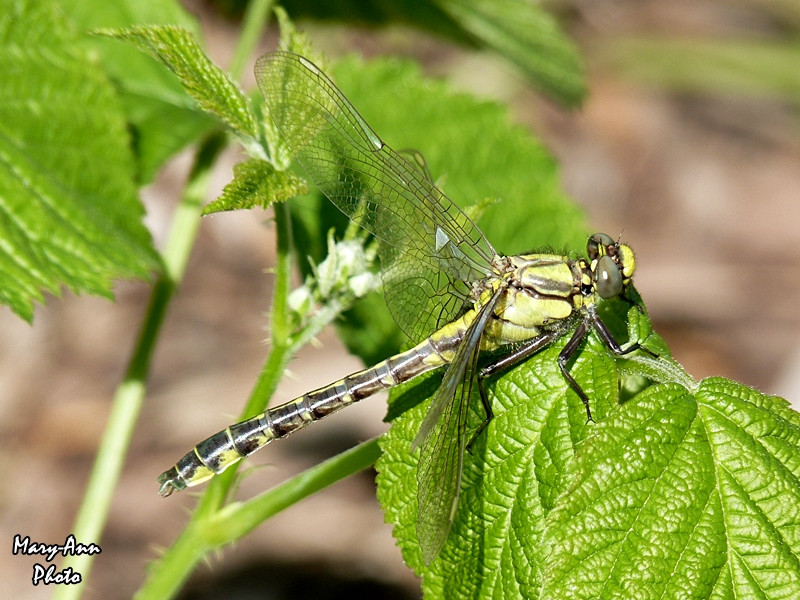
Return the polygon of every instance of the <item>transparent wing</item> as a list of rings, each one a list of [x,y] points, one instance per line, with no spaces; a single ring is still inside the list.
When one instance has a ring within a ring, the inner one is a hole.
[[[423,155],[418,151],[414,149],[404,149],[397,152],[406,159],[409,164],[417,170],[420,176],[430,183],[434,185],[434,180],[426,161]]]
[[[387,305],[400,328],[414,340],[420,340],[456,316],[463,307],[471,289],[470,284],[489,275],[494,251],[475,224],[432,183],[426,173],[427,168],[414,155],[395,152],[376,135],[333,83],[310,61],[293,53],[275,52],[261,57],[256,64],[256,77],[274,127],[313,182],[345,214],[381,241],[380,252]]]
[[[482,334],[492,314],[501,291],[499,289],[482,309],[468,329],[451,365],[446,372],[412,446],[420,445],[420,457],[417,471],[418,501],[417,533],[425,563],[429,565],[439,553],[446,542],[456,511],[460,489],[464,450],[466,442],[466,424]]]

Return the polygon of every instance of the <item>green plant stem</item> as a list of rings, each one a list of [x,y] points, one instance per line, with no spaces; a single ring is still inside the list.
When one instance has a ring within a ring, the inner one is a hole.
[[[155,284],[145,318],[125,376],[115,392],[109,418],[73,529],[77,541],[83,543],[98,542],[107,519],[109,508],[144,398],[146,379],[158,335],[167,307],[182,276],[196,235],[201,213],[201,206],[207,191],[211,167],[225,143],[225,137],[218,132],[206,139],[198,152],[192,172],[182,200],[176,212],[170,235],[163,254],[164,271]],[[93,562],[93,555],[70,556],[63,565],[80,574],[85,582],[88,578]],[[55,590],[54,598],[80,598],[84,585],[60,586]]]
[[[222,507],[234,480],[238,464],[234,465],[221,475],[212,480],[203,494],[186,528],[160,559],[151,565],[146,582],[136,595],[137,599],[160,599],[174,596],[199,562],[212,547],[203,541],[203,532],[207,527],[207,523]],[[242,419],[252,416],[263,410],[281,378],[296,347],[290,344],[288,330],[284,324],[288,321],[286,313],[294,257],[288,208],[282,202],[274,206],[278,247],[271,315],[272,332],[270,353],[242,414]]]
[[[136,596],[138,600],[160,599],[174,596],[199,563],[208,553],[236,540],[279,511],[307,496],[374,463],[380,452],[374,440],[335,457],[244,503],[224,504],[235,478],[238,465],[234,465],[209,483],[184,531],[160,559],[150,566],[147,580]],[[339,302],[325,307],[299,332],[292,332],[288,326],[287,301],[291,286],[291,273],[295,261],[288,207],[281,203],[274,205],[278,249],[275,270],[275,283],[271,313],[271,350],[241,417],[247,418],[263,411],[292,357],[314,336],[320,333],[344,308]]]
[[[275,514],[304,498],[332,484],[374,464],[381,453],[376,439],[372,439],[334,457],[286,481],[266,492],[244,503],[233,503],[201,519],[193,517],[179,538],[157,563],[153,564],[148,580],[135,596],[135,600],[156,599],[161,600],[173,597],[201,560],[210,552],[237,540]]]
[[[266,365],[249,399],[242,416],[246,418],[259,413],[264,409],[275,390],[291,355],[297,348],[291,344],[291,332],[289,328],[288,305],[288,297],[291,290],[291,279],[295,258],[294,244],[292,236],[290,212],[286,203],[281,202],[273,205],[277,238],[277,251],[273,300],[270,317],[271,339],[273,350],[270,355],[276,354],[275,350],[280,350],[278,354],[287,356],[269,360]]]
[[[210,548],[217,548],[236,541],[275,514],[305,498],[347,477],[374,465],[381,453],[377,437],[360,444],[325,461],[276,486],[268,491],[245,502],[232,504],[209,520],[203,532],[204,541]]]
[[[270,8],[274,5],[273,0],[253,0],[248,3],[244,17],[242,29],[237,46],[230,64],[229,71],[234,80],[240,79],[246,62],[251,55],[268,21]]]

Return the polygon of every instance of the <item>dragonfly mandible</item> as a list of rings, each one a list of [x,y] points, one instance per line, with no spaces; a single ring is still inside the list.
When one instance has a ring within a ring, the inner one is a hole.
[[[637,342],[621,347],[597,313],[598,301],[627,295],[636,265],[631,248],[599,232],[588,239],[586,258],[575,258],[554,254],[498,255],[475,224],[433,183],[420,156],[394,151],[378,137],[329,78],[307,58],[283,51],[263,55],[256,64],[256,77],[274,128],[311,181],[347,216],[377,238],[386,303],[398,325],[416,345],[380,363],[231,426],[201,442],[158,478],[162,497],[205,481],[277,438],[281,438],[344,407],[435,369],[444,368],[443,378],[410,450],[420,452],[418,472],[418,536],[424,560],[428,565],[443,548],[456,513],[464,454],[467,444],[466,407],[476,383],[486,417],[473,438],[492,420],[492,410],[482,380],[525,360],[563,335],[572,334],[557,359],[563,376],[585,405],[587,419],[592,420],[589,399],[566,366],[589,331],[594,330],[610,351],[620,356],[641,348]],[[479,355],[489,352],[501,357],[481,366]]]

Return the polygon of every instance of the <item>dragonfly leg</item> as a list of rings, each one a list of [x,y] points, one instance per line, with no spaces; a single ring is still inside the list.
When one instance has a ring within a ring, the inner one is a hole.
[[[658,358],[658,355],[647,348],[640,345],[638,341],[623,349],[602,320],[595,313],[591,318],[593,326],[598,335],[607,347],[615,354],[619,356],[623,356],[636,350],[641,350],[647,353],[654,358]]]
[[[500,371],[510,368],[522,362],[551,343],[560,336],[560,332],[555,331],[545,334],[526,343],[511,353],[481,368],[477,375],[477,382],[482,404],[486,414],[486,418],[476,429],[466,447],[469,452],[474,442],[487,426],[494,416],[484,385],[484,379],[493,375]]]
[[[509,354],[501,357],[495,361],[486,365],[479,371],[478,378],[479,383],[484,378],[490,377],[498,372],[508,369],[526,360],[550,344],[563,334],[559,329],[555,331],[546,333],[525,343]]]
[[[571,374],[567,368],[567,363],[574,354],[587,334],[587,324],[584,319],[578,326],[570,339],[559,354],[557,362],[563,376],[579,397],[585,406],[587,417],[587,421],[593,421],[588,397],[579,384]],[[605,330],[613,341],[613,338],[607,328]]]
[[[593,327],[602,341],[615,355],[623,356],[636,350],[645,351],[653,357],[658,358],[657,354],[642,346],[638,341],[623,349],[606,325],[593,310],[589,315],[578,327],[559,355],[558,363],[563,375],[585,405],[588,421],[593,421],[591,414],[588,397],[566,367],[567,362],[576,351],[588,332],[587,321],[591,321]]]
[[[482,422],[476,429],[466,445],[466,450],[471,453],[471,449],[472,445],[479,436],[494,417],[494,415],[484,387],[483,380],[484,377],[480,372],[477,377],[477,382],[482,404],[485,412],[485,418]]]

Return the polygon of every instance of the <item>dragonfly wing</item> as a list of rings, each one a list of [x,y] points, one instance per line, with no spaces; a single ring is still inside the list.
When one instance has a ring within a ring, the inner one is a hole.
[[[420,336],[425,331],[435,331],[454,318],[471,299],[471,287],[466,276],[455,280],[447,272],[437,271],[437,265],[426,260],[422,260],[414,253],[398,247],[384,244],[381,248],[382,273],[387,306],[403,308],[394,314],[395,320],[404,332],[418,327]],[[433,185],[433,178],[423,155],[414,149],[405,149],[398,152],[418,173],[423,179]],[[419,316],[423,314],[422,323]]]
[[[439,265],[417,250],[404,249],[382,244],[379,251],[385,300],[396,323],[414,342],[420,341],[458,316],[470,299],[471,287],[467,281],[439,269]]]
[[[417,170],[422,177],[432,184],[434,184],[434,180],[426,161],[424,157],[418,150],[408,148],[398,151],[401,157],[405,158],[410,165]]]
[[[261,57],[256,64],[256,77],[274,127],[313,182],[345,214],[380,240],[382,264],[389,308],[401,327],[412,339],[419,340],[460,313],[470,283],[490,275],[494,251],[476,225],[430,181],[422,162],[392,150],[372,130],[333,83],[310,61],[293,53],[275,52]],[[449,302],[442,299],[452,295]]]
[[[481,337],[502,291],[500,287],[469,326],[450,366],[447,370],[420,429],[412,445],[412,450],[420,445],[420,455],[417,473],[418,495],[417,533],[425,563],[430,564],[444,546],[456,513],[460,488],[466,437],[466,425],[473,382],[475,377]]]

